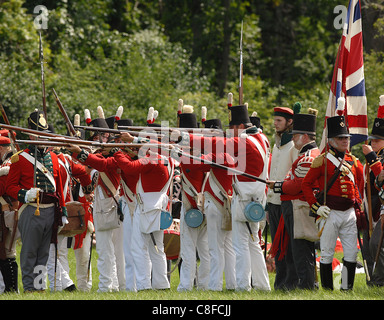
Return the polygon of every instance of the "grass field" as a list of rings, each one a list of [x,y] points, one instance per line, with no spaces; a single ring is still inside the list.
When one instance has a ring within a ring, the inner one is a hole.
[[[20,294],[4,294],[0,295],[0,300],[102,300],[187,300],[191,301],[210,300],[226,300],[230,301],[241,300],[384,300],[384,288],[371,288],[366,286],[365,274],[356,274],[354,290],[348,293],[337,290],[330,292],[321,288],[315,291],[299,290],[288,292],[277,291],[273,290],[273,286],[275,274],[271,272],[269,275],[272,292],[262,292],[254,290],[250,292],[241,292],[224,290],[220,292],[192,290],[191,292],[177,292],[176,288],[179,282],[179,277],[177,267],[171,276],[171,286],[170,290],[146,290],[135,293],[131,292],[97,293],[98,286],[97,255],[96,250],[93,250],[92,265],[93,287],[90,293],[77,292],[51,292],[48,290],[44,293],[24,294],[22,286],[20,274],[19,277],[19,286]],[[76,285],[75,268],[75,260],[73,250],[70,248],[68,258],[72,267],[70,275]],[[337,253],[335,256],[341,261],[342,257],[342,253]],[[334,279],[340,278],[340,274],[334,273]],[[359,260],[362,261],[361,257],[359,252]],[[21,246],[18,245],[18,251]]]

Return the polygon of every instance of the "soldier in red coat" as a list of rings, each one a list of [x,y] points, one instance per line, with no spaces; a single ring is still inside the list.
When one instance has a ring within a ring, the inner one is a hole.
[[[17,229],[18,210],[18,203],[15,199],[11,198],[5,194],[6,182],[11,163],[11,157],[13,153],[11,149],[11,143],[8,137],[9,131],[7,130],[1,130],[0,134],[0,157],[1,161],[0,170],[0,202],[1,206],[0,219],[0,270],[2,274],[5,288],[4,287],[4,292],[18,292],[18,265],[16,261],[16,239],[20,237],[20,235]]]
[[[93,206],[93,215],[97,245],[96,250],[98,254],[99,288],[98,292],[109,292],[123,290],[125,289],[125,276],[124,265],[122,221],[118,216],[119,210],[117,202],[120,196],[118,191],[121,179],[120,170],[113,158],[113,152],[109,149],[104,149],[96,153],[91,153],[76,146],[72,146],[67,149],[72,152],[72,157],[84,164],[89,166],[97,170],[95,178],[97,182],[94,193],[95,195]],[[109,128],[105,118],[101,107],[98,107],[98,117],[88,123],[96,128],[89,140],[93,140],[100,137],[105,143],[110,138],[105,134],[99,135],[96,127]]]
[[[349,147],[350,137],[343,116],[336,116],[327,119],[329,151],[320,155],[313,161],[310,169],[302,182],[302,187],[306,200],[310,206],[312,213],[318,216],[318,226],[321,233],[320,240],[321,255],[320,264],[321,287],[333,290],[332,262],[337,238],[340,238],[344,253],[341,288],[343,290],[352,290],[354,282],[357,254],[357,219],[356,214],[360,213],[361,201],[358,187],[362,174],[362,167],[354,156],[347,152]],[[315,197],[314,188],[317,184],[326,196]],[[331,186],[330,181],[334,179],[334,174],[336,178]]]
[[[245,207],[253,202],[265,209],[266,197],[266,184],[256,180],[240,175],[233,175],[233,195],[231,203],[232,223],[232,242],[236,257],[236,289],[249,291],[253,288],[270,291],[270,285],[265,262],[258,237],[259,229],[259,222],[249,221],[245,212]],[[217,155],[221,152],[226,152],[232,156],[236,164],[234,169],[250,174],[263,180],[267,178],[269,165],[269,151],[262,136],[257,128],[253,126],[249,118],[248,111],[245,105],[230,107],[230,129],[232,129],[233,137],[203,137],[182,132],[180,144],[202,149],[204,153],[212,153]]]
[[[25,291],[45,290],[46,265],[48,260],[50,243],[57,241],[58,226],[63,225],[62,219],[67,216],[62,185],[62,178],[57,155],[41,146],[31,146],[21,152],[14,154],[11,159],[11,163],[6,185],[6,193],[11,197],[18,200],[20,204],[19,213],[20,217],[18,225],[21,236],[22,244],[20,255],[20,265],[22,273],[22,280]],[[48,125],[42,112],[35,110],[28,118],[28,126],[35,130],[48,130]]]
[[[362,145],[362,150],[365,156],[366,162],[364,169],[364,173],[366,178],[369,171],[369,179],[365,179],[364,198],[364,202],[366,210],[371,209],[371,219],[373,231],[367,228],[363,231],[363,243],[362,252],[367,263],[367,267],[370,274],[370,278],[367,284],[371,286],[384,286],[384,250],[380,241],[380,237],[384,224],[384,217],[382,207],[383,196],[384,174],[383,168],[384,162],[384,95],[381,95],[377,116],[374,120],[370,137],[370,143]],[[379,245],[381,247],[380,252],[377,262],[375,259]],[[368,192],[368,186],[370,186],[370,192]],[[371,227],[371,223],[366,224]],[[367,204],[370,200],[370,206]]]

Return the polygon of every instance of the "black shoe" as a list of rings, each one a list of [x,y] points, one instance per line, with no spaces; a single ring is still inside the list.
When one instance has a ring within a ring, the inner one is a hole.
[[[77,291],[77,289],[75,285],[76,284],[73,284],[68,287],[64,289],[64,291],[73,292],[73,291]]]

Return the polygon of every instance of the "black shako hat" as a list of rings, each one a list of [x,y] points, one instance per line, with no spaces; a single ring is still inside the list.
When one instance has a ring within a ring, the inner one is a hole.
[[[374,121],[371,133],[371,136],[369,136],[369,139],[384,139],[384,95],[379,96],[380,101],[377,116]]]
[[[316,135],[316,114],[309,113],[307,114],[302,114],[298,113],[300,114],[294,114],[293,119],[293,123],[292,134],[305,134]]]
[[[248,109],[246,105],[237,105],[239,106],[234,106],[228,107],[229,111],[229,124],[230,126],[235,125],[246,124],[244,125],[252,126],[252,123],[249,117],[248,110]]]
[[[345,98],[343,97],[339,97],[337,101],[336,116],[331,117],[327,118],[327,137],[329,138],[340,137],[348,137],[352,136],[349,133],[348,128],[345,121],[345,117],[343,116],[345,105]]]
[[[105,119],[103,110],[101,106],[97,106],[97,111],[99,118],[91,119],[90,113],[88,109],[85,110],[85,116],[86,122],[90,127],[101,128],[105,128],[109,129],[110,128],[107,123]],[[87,137],[85,137],[89,140],[93,140],[93,138],[100,134],[96,131],[98,130],[92,131],[88,131],[88,129],[86,133]]]
[[[116,120],[115,124],[117,124],[117,129],[120,126],[133,126],[133,120],[131,119],[119,119],[121,120]]]
[[[349,137],[351,136],[348,131],[347,125],[346,125],[344,116],[335,116],[327,119],[327,127],[328,131],[327,136],[328,138],[341,137]]]
[[[262,127],[261,126],[261,121],[260,117],[255,116],[251,116],[249,117],[252,124],[258,128]]]
[[[49,128],[49,126],[46,120],[43,112],[38,110],[39,109],[36,109],[29,115],[28,120],[28,125],[31,129],[40,131],[44,131],[48,132]]]
[[[203,123],[205,127],[205,128],[222,129],[222,124],[220,119],[210,119],[203,122]]]
[[[198,128],[197,118],[196,114],[192,113],[183,113],[179,114],[179,116],[180,120],[179,121],[179,128]]]
[[[371,139],[384,139],[384,119],[380,118],[375,118],[372,129],[371,134],[369,137]]]
[[[112,116],[105,118],[105,120],[107,124],[110,129],[115,129],[117,125],[115,123],[116,121],[115,116]]]

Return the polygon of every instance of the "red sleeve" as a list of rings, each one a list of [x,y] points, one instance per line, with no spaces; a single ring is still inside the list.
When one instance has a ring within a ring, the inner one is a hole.
[[[7,175],[2,175],[4,176],[0,176],[0,196],[3,196],[6,190],[6,187]]]
[[[383,169],[383,167],[380,161],[378,161],[376,162],[372,165],[371,164],[370,168],[373,172],[376,178]]]
[[[141,158],[137,160],[133,160],[128,156],[121,151],[119,151],[114,154],[114,158],[118,166],[123,170],[126,175],[129,175],[129,171],[135,174],[137,174],[144,170],[145,166],[144,165],[149,163],[149,160],[146,158]]]
[[[92,182],[90,176],[87,172],[83,165],[79,163],[74,162],[73,160],[69,160],[71,165],[71,169],[73,177],[79,179],[81,185],[83,186],[87,186],[91,184]]]
[[[302,188],[302,182],[303,178],[299,178],[296,176],[295,175],[294,179],[289,179],[285,180],[282,186],[282,192],[283,194],[292,195],[297,195],[301,192]],[[291,174],[290,172],[287,174]]]
[[[311,206],[318,201],[317,200],[314,195],[313,192],[313,185],[317,185],[317,182],[319,178],[322,174],[322,166],[315,168],[310,168],[308,172],[304,178],[302,182],[302,189],[306,200],[310,206]]]
[[[33,187],[33,174],[34,172],[33,165],[22,156],[18,156],[19,160],[11,164],[10,169],[6,182],[6,194],[15,199],[17,199],[21,202],[24,202],[24,198],[26,190],[28,190]],[[19,192],[24,188],[24,194],[20,194],[19,198]]]
[[[362,201],[362,197],[359,195],[363,195],[364,189],[364,183],[365,183],[364,179],[363,166],[360,161],[357,161],[358,165],[356,168],[356,175],[355,180],[356,178],[355,189],[355,198],[356,198],[358,203],[361,203]]]
[[[85,161],[81,161],[86,165],[88,165],[93,168],[100,172],[112,171],[114,169],[118,170],[118,166],[114,157],[110,157],[106,158],[99,154],[95,154],[89,153]],[[77,159],[78,154],[74,153],[72,155],[73,158]]]
[[[217,155],[222,152],[230,155],[234,161],[234,169],[247,173],[254,176],[258,177],[262,174],[264,167],[264,159],[255,145],[251,140],[240,137],[225,138],[223,137],[203,137],[189,134],[191,147],[200,148],[206,153],[210,152],[215,155]],[[261,138],[259,133],[251,136],[257,140],[265,151],[265,145]],[[255,181],[254,179],[248,178],[238,174],[238,181]],[[269,159],[265,160],[269,162]]]

